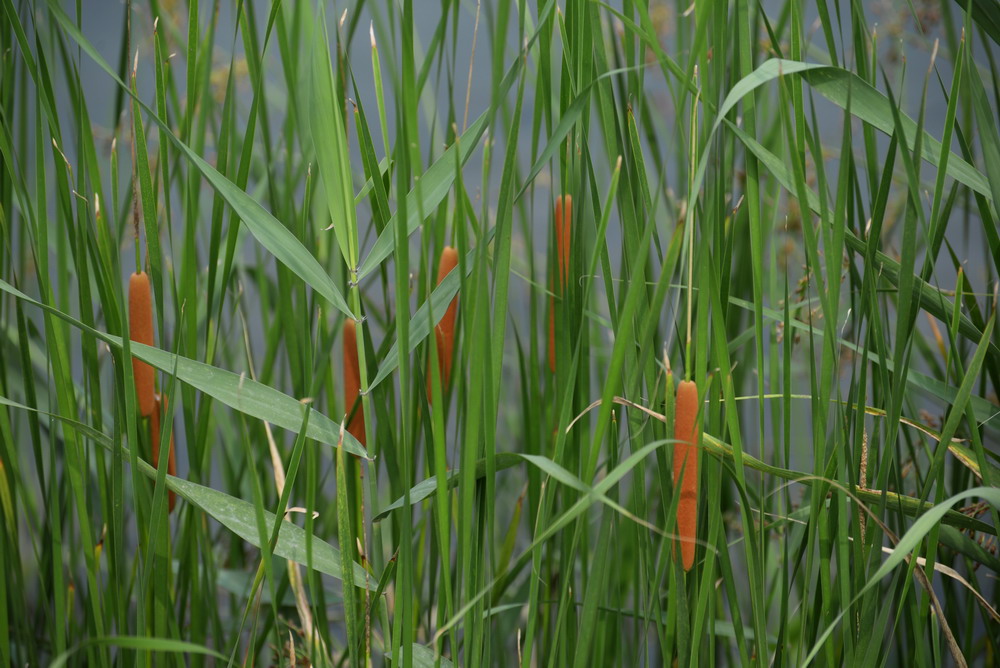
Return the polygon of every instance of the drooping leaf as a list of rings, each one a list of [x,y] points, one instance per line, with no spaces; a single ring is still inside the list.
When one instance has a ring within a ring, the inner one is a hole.
[[[228,406],[253,418],[261,419],[297,434],[301,424],[301,405],[299,401],[271,387],[230,371],[170,353],[161,349],[132,342],[131,347],[134,356],[169,374],[176,373],[177,378]],[[49,312],[118,349],[122,347],[121,338],[89,327],[56,309],[31,298],[1,279],[0,289],[14,296]],[[334,446],[339,440],[339,426],[323,414],[315,412],[307,427],[307,437]],[[344,441],[345,447],[350,453],[367,458],[367,452],[355,438],[347,434]]]
[[[227,528],[255,547],[261,548],[260,535],[257,529],[254,506],[250,503],[216,490],[169,474],[165,479],[167,486],[184,499],[200,508]],[[284,519],[273,554],[307,566],[306,534],[305,530]],[[342,580],[341,557],[340,551],[314,535],[311,539],[311,565],[317,571]],[[87,425],[58,414],[43,413],[81,431],[86,436],[109,451],[114,451],[115,445],[109,437]],[[374,590],[376,583],[358,563],[354,562],[353,573],[355,586]],[[37,413],[42,412],[0,396],[0,405]],[[154,481],[158,470],[140,458],[138,462],[140,471]],[[268,535],[274,527],[274,513],[263,511]]]

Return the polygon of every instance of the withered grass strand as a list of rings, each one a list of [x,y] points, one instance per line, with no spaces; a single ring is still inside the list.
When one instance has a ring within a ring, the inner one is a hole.
[[[555,223],[557,260],[559,279],[555,290],[556,294],[562,295],[568,277],[571,232],[572,210],[572,195],[565,195],[557,198],[555,206]],[[550,372],[555,373],[556,365],[555,342],[555,296],[550,298],[549,321],[549,346],[548,353]]]
[[[346,319],[343,330],[344,386],[344,401],[346,414],[350,414],[353,409],[354,413],[347,426],[348,430],[363,446],[367,446],[365,418],[359,403],[355,411],[354,408],[360,395],[360,369],[357,344],[356,329],[356,322],[352,319]]]
[[[455,319],[456,321],[458,299],[457,294],[452,300],[440,322],[435,326],[436,347],[439,373],[443,391],[449,387],[453,361]],[[441,253],[437,277],[438,286],[458,264],[458,253],[456,249],[450,246],[445,246]],[[427,396],[432,397],[432,382],[431,369],[429,360],[427,376]]]
[[[676,526],[684,570],[689,571],[694,562],[696,543],[698,494],[698,461],[700,438],[700,432],[697,419],[699,406],[697,385],[694,381],[686,380],[678,384],[676,399],[674,439],[674,480],[675,488],[681,490],[677,509]]]
[[[145,271],[131,274],[129,285],[129,323],[130,337],[132,341],[154,346],[151,291],[149,278]],[[132,360],[134,381],[136,389],[140,415],[148,418],[154,413],[155,399],[155,373],[153,367],[133,356]]]

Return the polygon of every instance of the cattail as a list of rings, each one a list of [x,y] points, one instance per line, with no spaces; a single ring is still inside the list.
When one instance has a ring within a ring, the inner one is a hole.
[[[151,462],[153,466],[159,467],[159,451],[161,434],[160,433],[162,417],[167,412],[167,397],[160,395],[155,396],[155,407],[150,419],[151,451]],[[173,430],[169,437],[169,444],[167,468],[167,474],[176,476],[176,460]],[[176,502],[176,495],[172,490],[168,490],[168,512],[173,512]]]
[[[572,195],[565,195],[557,198],[555,208],[555,219],[557,254],[559,277],[558,294],[563,295],[563,288],[566,283],[569,269],[569,264],[572,210]],[[549,331],[549,364],[551,372],[555,373],[556,356],[555,351],[555,298],[550,296]]]
[[[560,281],[564,285],[567,279],[569,268],[572,203],[572,195],[565,195],[556,201],[555,215],[557,230],[557,246],[559,265]]]
[[[694,561],[697,529],[698,483],[698,459],[700,440],[700,432],[697,421],[699,405],[697,384],[693,381],[685,380],[678,384],[676,399],[674,430],[674,474],[675,488],[681,490],[677,512],[677,526],[684,570],[690,570]]]
[[[442,387],[442,391],[448,387],[451,373],[454,343],[454,333],[458,299],[456,295],[449,305],[442,319],[435,327],[435,332],[438,366]],[[445,246],[441,253],[438,271],[437,282],[438,286],[444,279],[458,264],[458,254],[456,249],[450,246]],[[432,393],[432,380],[430,364],[428,361],[427,384],[427,392],[429,398]]]
[[[154,345],[151,292],[149,278],[145,271],[131,274],[129,286],[129,322],[130,340],[151,346]],[[155,380],[153,367],[133,356],[133,372],[140,414],[146,418],[154,413],[155,395],[154,384]]]
[[[344,324],[343,335],[344,370],[344,393],[345,411],[350,414],[360,396],[360,368],[358,354],[356,331],[356,322],[352,319],[347,319]],[[348,430],[363,446],[367,446],[365,423],[363,411],[359,403],[352,418],[348,424]]]

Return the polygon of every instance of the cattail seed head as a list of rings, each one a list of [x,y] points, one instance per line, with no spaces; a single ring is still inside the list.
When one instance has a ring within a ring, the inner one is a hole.
[[[167,397],[160,395],[155,396],[155,407],[150,417],[151,457],[151,464],[155,467],[159,467],[159,451],[163,416],[167,413]],[[170,430],[167,469],[169,475],[176,476],[176,458],[173,429]],[[168,489],[168,512],[173,512],[176,502],[176,493]]]
[[[457,294],[452,300],[440,322],[435,326],[435,335],[439,373],[443,390],[449,386],[453,360],[455,322],[457,313],[458,298]],[[458,253],[456,249],[450,246],[445,246],[441,253],[438,270],[437,282],[438,286],[445,278],[458,264]],[[427,380],[427,393],[430,398],[432,387],[432,380],[430,367],[428,367]]]
[[[678,535],[684,571],[690,570],[694,561],[697,531],[698,485],[698,457],[701,436],[698,421],[699,402],[697,384],[686,379],[678,384],[676,397],[674,429],[674,483],[680,494],[677,515],[676,531]]]
[[[151,346],[154,346],[152,311],[152,302],[149,276],[144,272],[131,274],[129,286],[129,318],[130,340]],[[145,417],[153,415],[155,400],[155,373],[153,367],[133,356],[133,372],[140,414]]]
[[[562,295],[568,278],[572,212],[572,195],[565,195],[557,198],[555,206],[555,225],[558,272],[558,285],[555,293]],[[549,323],[549,365],[551,373],[555,373],[556,360],[555,347],[555,298],[550,296]]]
[[[556,200],[555,211],[555,217],[557,236],[557,247],[560,282],[564,286],[568,277],[571,231],[572,207],[572,195],[564,195]]]
[[[363,446],[367,446],[365,422],[364,413],[360,405],[354,410],[355,405],[360,397],[360,369],[357,344],[356,323],[353,319],[347,319],[344,324],[343,335],[344,381],[344,394],[345,410],[348,415],[353,410],[354,414],[348,425],[348,430]]]

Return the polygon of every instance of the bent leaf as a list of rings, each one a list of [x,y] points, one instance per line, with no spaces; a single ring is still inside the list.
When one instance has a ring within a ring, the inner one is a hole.
[[[255,516],[255,507],[249,503],[220,491],[171,475],[165,477],[167,486],[187,501],[198,507],[228,529],[255,547],[261,548]],[[305,530],[284,519],[273,554],[304,565],[309,565]],[[340,563],[341,555],[340,551],[313,534],[312,539],[311,565],[314,569],[337,579],[343,580]],[[49,413],[20,404],[0,396],[0,405],[45,415],[66,423],[109,451],[113,451],[116,446],[107,435],[90,426],[59,414]],[[376,585],[365,569],[353,561],[354,581],[358,587],[374,590]],[[139,469],[146,477],[155,480],[158,470],[140,458]],[[274,527],[274,514],[264,510],[266,536]]]
[[[301,402],[278,390],[233,372],[177,355],[154,347],[132,342],[131,349],[133,355],[171,375],[176,374],[176,378],[240,412],[273,424],[297,434],[301,425]],[[61,311],[31,298],[1,279],[0,290],[45,310],[117,349],[123,348],[121,338],[89,327]],[[306,437],[334,446],[339,440],[339,425],[315,410],[306,430]],[[345,433],[344,441],[345,449],[352,454],[367,458],[367,450],[353,437]]]

